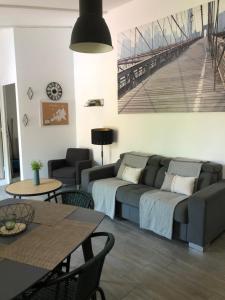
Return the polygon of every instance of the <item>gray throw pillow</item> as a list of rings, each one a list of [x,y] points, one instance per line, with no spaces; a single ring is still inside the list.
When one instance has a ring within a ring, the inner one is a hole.
[[[165,177],[163,183],[161,187],[161,190],[167,191],[171,191],[171,188],[173,180],[175,175],[171,174],[168,174],[166,171],[165,173]]]

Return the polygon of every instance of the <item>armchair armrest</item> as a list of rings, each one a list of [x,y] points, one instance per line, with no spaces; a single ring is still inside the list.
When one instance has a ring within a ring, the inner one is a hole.
[[[52,178],[52,171],[55,169],[61,168],[61,167],[65,166],[66,162],[66,160],[64,159],[58,159],[54,160],[49,160],[48,163],[48,174],[49,178]]]
[[[88,186],[91,181],[101,179],[113,177],[115,176],[115,164],[111,164],[100,167],[95,167],[88,169],[83,170],[81,173],[81,189],[84,191],[88,191]]]
[[[190,247],[198,245],[193,248],[199,248],[202,250],[219,235],[225,230],[225,180],[223,180],[205,188],[194,194],[188,199],[188,214],[189,218],[188,231],[188,239]]]
[[[77,161],[75,165],[76,171],[76,183],[79,185],[81,182],[81,174],[82,170],[87,169],[92,167],[92,160],[85,160],[81,161]]]

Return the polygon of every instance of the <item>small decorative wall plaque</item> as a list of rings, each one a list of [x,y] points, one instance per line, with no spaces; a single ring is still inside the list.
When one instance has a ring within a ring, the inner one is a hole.
[[[32,100],[34,94],[32,89],[30,86],[27,92],[27,93],[29,100]]]
[[[29,122],[29,118],[28,118],[27,114],[24,114],[22,121],[25,127],[27,127]]]
[[[104,106],[104,99],[90,99],[90,101],[89,99],[85,105],[85,107],[91,107],[96,106],[94,107],[99,106]]]

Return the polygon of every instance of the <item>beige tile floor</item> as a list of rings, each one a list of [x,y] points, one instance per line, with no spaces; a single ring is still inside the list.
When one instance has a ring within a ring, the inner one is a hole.
[[[104,289],[107,300],[151,300],[155,299],[176,300],[220,300],[225,299],[225,234],[213,243],[206,253],[197,252],[189,249],[186,244],[179,241],[169,241],[161,238],[146,231],[141,230],[135,225],[126,221],[116,220],[112,221],[106,218],[99,227],[97,231],[107,231],[112,232],[115,236],[116,242],[114,248],[108,256],[105,263],[102,276],[101,285]],[[79,249],[72,257],[72,267],[78,266],[83,261],[81,252]]]

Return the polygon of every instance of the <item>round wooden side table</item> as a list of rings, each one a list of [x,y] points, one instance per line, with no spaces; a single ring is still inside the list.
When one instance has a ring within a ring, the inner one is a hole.
[[[52,192],[55,196],[56,191],[62,187],[62,183],[58,180],[54,179],[45,179],[45,178],[40,180],[40,185],[34,185],[32,180],[25,180],[14,183],[11,184],[7,186],[5,190],[8,194],[13,195],[14,198],[19,197],[20,200],[22,198],[20,197],[37,196],[47,194],[48,198]]]

